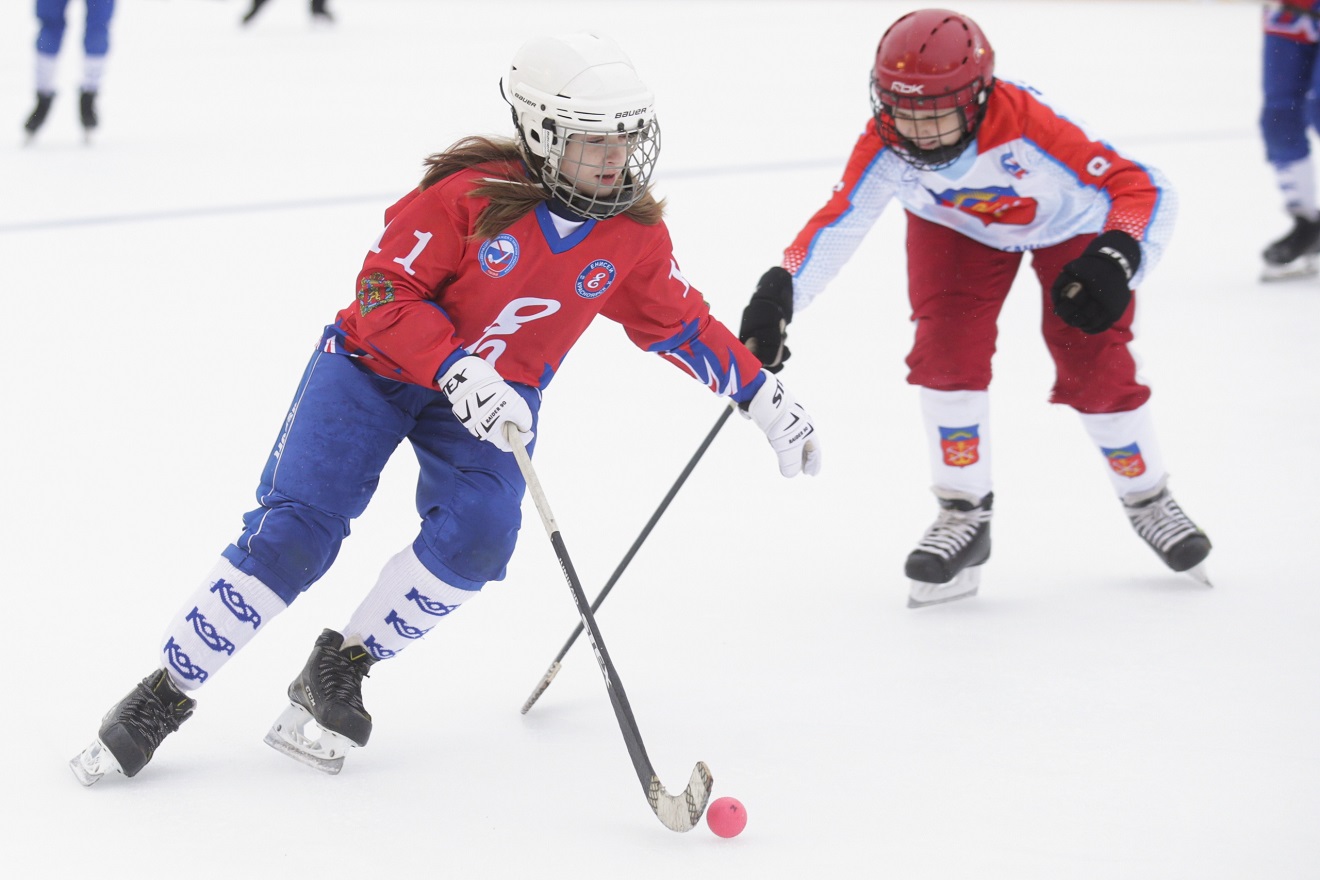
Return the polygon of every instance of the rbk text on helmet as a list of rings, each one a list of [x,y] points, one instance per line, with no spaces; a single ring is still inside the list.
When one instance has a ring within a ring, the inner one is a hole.
[[[923,9],[900,18],[881,37],[871,75],[871,104],[880,135],[907,163],[921,170],[937,170],[951,165],[976,138],[994,82],[994,51],[981,29],[972,19],[947,9]]]

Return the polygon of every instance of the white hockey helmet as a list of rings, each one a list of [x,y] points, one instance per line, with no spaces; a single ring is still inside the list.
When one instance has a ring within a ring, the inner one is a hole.
[[[530,162],[551,194],[579,214],[601,220],[624,212],[646,194],[660,147],[659,126],[654,114],[654,94],[641,82],[629,58],[612,39],[587,32],[531,39],[518,50],[501,88],[512,108],[514,121]]]

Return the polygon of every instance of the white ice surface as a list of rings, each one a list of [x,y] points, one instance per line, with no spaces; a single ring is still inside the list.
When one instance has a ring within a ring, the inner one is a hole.
[[[596,27],[620,37],[657,93],[665,140],[659,180],[684,273],[733,324],[756,280],[828,193],[868,112],[866,72],[877,38],[908,2],[336,0],[337,27],[311,28],[304,0],[272,2],[249,30],[238,28],[243,0],[120,0],[95,146],[82,146],[75,115],[82,4],[73,3],[53,115],[34,146],[21,147],[21,123],[31,107],[32,2],[8,0],[0,12],[0,263],[8,283],[3,335],[4,605],[10,652],[0,873],[8,877],[900,878],[904,880],[1309,880],[1320,875],[1320,577],[1316,570],[1320,282],[1259,285],[1259,250],[1287,227],[1258,138],[1260,14],[1254,3],[985,0],[963,3],[991,36],[1003,76],[1029,81],[1123,149],[1168,172],[1182,194],[1182,215],[1169,253],[1142,290],[1139,347],[1176,496],[1213,538],[1212,590],[1168,573],[1132,533],[1076,417],[1045,402],[1053,373],[1037,331],[1039,301],[1027,271],[1004,311],[992,393],[996,447],[995,549],[976,599],[910,612],[901,561],[934,514],[915,392],[903,379],[909,342],[900,211],[892,209],[830,289],[793,322],[786,381],[816,417],[826,456],[819,478],[783,481],[759,431],[731,419],[598,615],[659,776],[674,791],[701,759],[751,817],[741,838],[667,832],[647,810],[589,650],[579,643],[531,714],[517,712],[577,619],[531,501],[508,577],[366,683],[377,730],[336,778],[309,771],[261,744],[317,632],[343,624],[385,560],[413,537],[412,454],[402,450],[331,572],[198,694],[198,712],[139,776],[80,787],[65,764],[94,734],[101,714],[151,668],[163,624],[233,537],[315,335],[352,296],[354,275],[389,203],[416,183],[422,157],[466,134],[509,131],[497,83],[518,44],[539,32]],[[546,396],[537,465],[574,563],[594,596],[721,411],[716,398],[602,321],[572,354]]]

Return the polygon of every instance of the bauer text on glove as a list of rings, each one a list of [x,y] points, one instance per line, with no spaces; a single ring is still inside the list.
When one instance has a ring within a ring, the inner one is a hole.
[[[756,290],[743,312],[738,337],[762,362],[766,369],[773,373],[779,372],[791,354],[785,345],[786,327],[793,317],[793,295],[792,276],[786,269],[776,266],[765,272],[758,282]]]
[[[747,406],[747,415],[766,435],[779,460],[780,473],[791,478],[801,471],[813,476],[820,471],[821,451],[819,440],[810,416],[774,376],[766,375],[765,380]]]
[[[1123,315],[1132,298],[1130,284],[1140,265],[1141,253],[1138,243],[1128,234],[1118,230],[1110,230],[1097,237],[1080,256],[1065,265],[1052,287],[1053,310],[1064,322],[1093,335],[1108,329]]]
[[[533,416],[525,400],[484,359],[469,355],[455,362],[438,380],[439,387],[448,397],[456,417],[475,438],[488,441],[507,452],[513,451],[502,427],[507,423],[514,425],[518,430],[525,445],[532,441]]]

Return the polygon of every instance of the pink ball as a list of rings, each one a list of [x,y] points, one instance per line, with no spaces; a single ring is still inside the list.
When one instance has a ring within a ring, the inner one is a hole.
[[[709,804],[706,814],[707,825],[718,836],[724,838],[731,838],[740,834],[745,828],[747,821],[747,813],[742,803],[733,797],[721,797]]]

